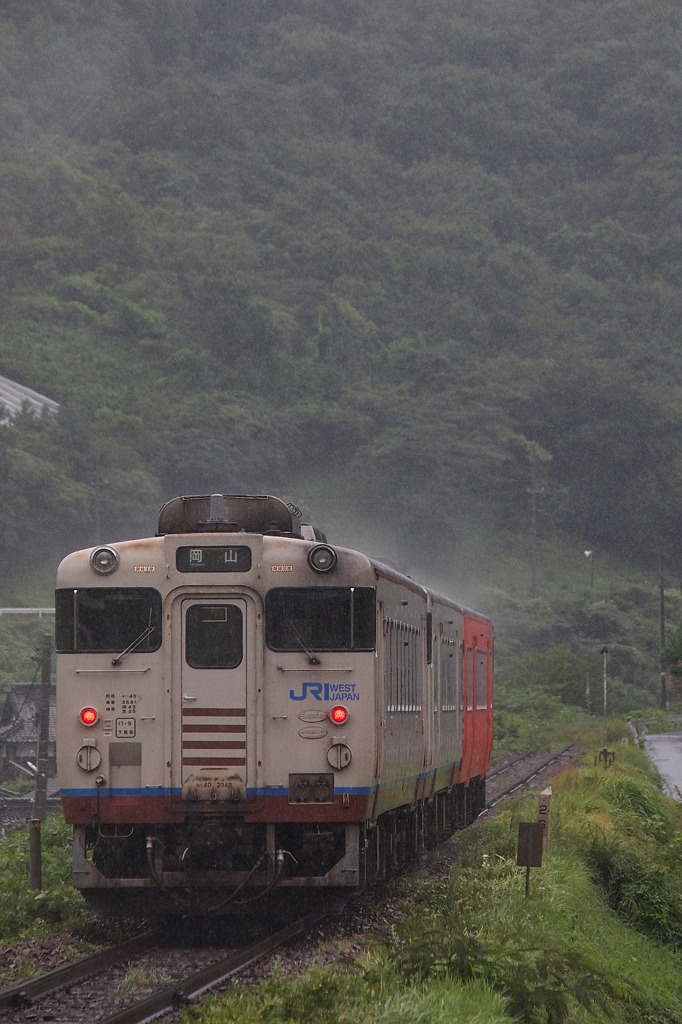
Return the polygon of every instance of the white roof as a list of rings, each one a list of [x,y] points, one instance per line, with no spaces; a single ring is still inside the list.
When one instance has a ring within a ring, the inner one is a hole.
[[[31,389],[15,383],[8,379],[0,376],[0,422],[5,422],[19,413],[25,404],[39,416],[45,408],[50,412],[55,414],[58,410],[59,404],[55,401]]]

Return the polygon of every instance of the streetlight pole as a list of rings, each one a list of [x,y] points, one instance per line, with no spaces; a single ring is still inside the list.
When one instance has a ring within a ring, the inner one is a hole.
[[[661,682],[660,705],[664,711],[667,707],[667,677],[666,668],[663,655],[666,643],[665,591],[665,583],[664,578],[662,553],[659,553],[659,613],[660,635],[661,667]]]
[[[584,550],[584,556],[588,561],[590,565],[590,589],[593,590],[594,588],[594,552],[591,550]]]
[[[538,496],[544,494],[544,488],[535,486],[535,480],[532,486],[527,489],[531,499],[531,577],[530,596],[533,598],[537,597],[537,500]]]

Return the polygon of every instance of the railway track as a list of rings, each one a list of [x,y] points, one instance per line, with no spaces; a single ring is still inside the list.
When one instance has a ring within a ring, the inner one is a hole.
[[[109,947],[79,960],[30,979],[26,979],[0,991],[0,1014],[4,1020],[7,1011],[23,1009],[31,1005],[41,996],[46,996],[60,989],[87,979],[99,971],[106,970],[128,962],[137,955],[151,948],[161,937],[160,932],[155,929],[143,933],[115,946]]]
[[[23,1023],[46,1020],[76,1024],[81,1021],[100,1024],[141,1024],[178,1009],[301,933],[312,927],[327,915],[327,910],[306,915],[271,934],[241,948],[227,951],[215,948],[162,950],[158,947],[162,942],[160,930],[153,930],[117,946],[0,991],[0,1021]],[[153,984],[153,990],[134,996],[122,996],[122,983],[126,977],[136,973]],[[188,965],[196,960],[211,960],[193,971]],[[151,956],[153,971],[148,965]]]
[[[123,943],[0,991],[0,1023],[41,1021],[46,1020],[71,1024],[141,1024],[179,1009],[296,936],[308,930],[331,913],[339,914],[340,906],[331,907],[327,902],[322,910],[306,915],[271,934],[227,951],[223,948],[187,945],[171,949],[160,928],[149,930]],[[493,811],[498,804],[551,775],[552,767],[566,762],[575,749],[569,746],[555,753],[514,758],[494,769],[489,776],[489,798],[481,817]],[[134,995],[122,994],[124,980],[136,974],[141,978],[145,988]]]
[[[491,811],[501,802],[528,788],[533,782],[537,778],[555,765],[565,761],[570,754],[576,750],[572,744],[558,751],[543,755],[516,758],[496,771],[488,773],[489,793],[485,808],[481,813],[480,818]],[[504,785],[504,775],[510,775],[508,785]]]

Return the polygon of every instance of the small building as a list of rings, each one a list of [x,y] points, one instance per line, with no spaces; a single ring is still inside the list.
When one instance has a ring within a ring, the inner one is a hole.
[[[60,405],[55,401],[29,388],[14,382],[0,375],[0,423],[8,423],[25,408],[39,416],[45,412],[51,414],[57,414]]]
[[[31,766],[36,766],[37,747],[40,725],[40,710],[41,688],[39,684],[19,684],[8,691],[3,709],[0,715],[0,782],[11,780],[23,775],[25,771],[32,773]],[[50,711],[48,753],[48,776],[56,776],[56,689],[54,685],[50,689]]]

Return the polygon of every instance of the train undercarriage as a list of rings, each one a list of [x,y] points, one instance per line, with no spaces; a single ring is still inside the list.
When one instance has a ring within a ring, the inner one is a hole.
[[[485,805],[485,778],[472,779],[468,786],[458,785],[412,807],[399,808],[382,814],[376,823],[274,824],[250,824],[233,818],[188,816],[182,825],[84,825],[74,829],[73,881],[95,911],[106,916],[152,916],[201,912],[217,914],[242,910],[273,893],[293,895],[293,890],[361,890],[368,882],[384,880],[399,872],[419,855],[473,822]]]

